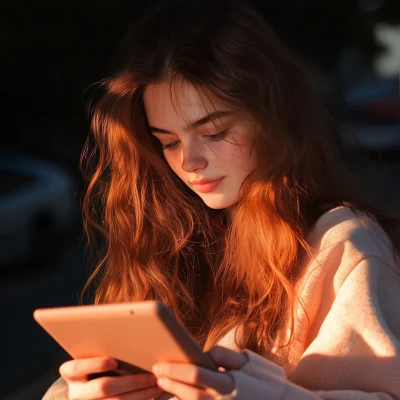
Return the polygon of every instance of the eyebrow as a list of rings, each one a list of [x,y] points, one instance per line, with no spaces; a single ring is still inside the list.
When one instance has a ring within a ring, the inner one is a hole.
[[[207,115],[196,121],[192,122],[189,123],[184,129],[184,131],[188,131],[196,128],[211,122],[218,118],[230,116],[234,113],[230,111],[217,111]],[[153,133],[172,134],[170,131],[152,126],[149,126],[150,131]]]

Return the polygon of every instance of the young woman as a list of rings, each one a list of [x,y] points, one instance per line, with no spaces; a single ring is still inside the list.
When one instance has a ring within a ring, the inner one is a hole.
[[[154,366],[154,374],[87,379],[89,374],[115,369],[115,360],[102,358],[68,361],[60,367],[61,378],[48,392],[44,399],[79,399],[137,400],[155,398],[164,390],[183,400],[206,399],[300,400],[323,399],[400,399],[400,289],[397,222],[363,201],[340,161],[332,136],[332,126],[321,102],[303,70],[257,12],[244,2],[229,0],[169,0],[151,7],[133,27],[125,48],[128,58],[119,72],[103,83],[104,92],[94,108],[92,124],[93,136],[85,152],[86,166],[93,168],[83,207],[88,233],[99,232],[105,240],[105,251],[89,284],[96,278],[96,303],[159,299],[165,303],[225,372],[213,372],[188,364],[166,364]]]

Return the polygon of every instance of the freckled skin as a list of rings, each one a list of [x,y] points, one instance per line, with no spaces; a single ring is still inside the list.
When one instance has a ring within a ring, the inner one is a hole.
[[[254,131],[254,126],[248,117],[237,115],[216,99],[212,101],[199,95],[198,91],[188,83],[176,84],[172,97],[169,82],[165,82],[160,84],[148,86],[144,93],[144,104],[149,126],[160,128],[171,133],[165,133],[153,132],[164,148],[164,157],[174,172],[195,192],[199,195],[207,206],[214,209],[223,209],[231,207],[237,202],[239,190],[243,181],[256,166],[256,156],[254,151],[250,153],[250,144]],[[224,177],[215,189],[207,193],[200,193],[190,182],[203,179],[213,180]],[[198,127],[186,129],[188,122],[194,122],[217,110],[232,112],[231,115],[223,116]],[[223,136],[212,136],[224,131]]]

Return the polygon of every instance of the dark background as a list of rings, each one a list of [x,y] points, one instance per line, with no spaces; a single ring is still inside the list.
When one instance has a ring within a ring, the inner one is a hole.
[[[59,364],[67,357],[33,320],[32,313],[35,308],[60,305],[77,304],[80,292],[89,272],[89,265],[85,257],[79,203],[83,185],[79,170],[79,157],[90,126],[85,113],[91,85],[111,72],[117,46],[129,25],[148,2],[117,0],[112,1],[42,0],[33,1],[3,0],[0,5],[0,40],[2,75],[0,87],[1,106],[0,197],[0,246],[1,350],[0,400],[40,399],[51,382],[57,378]],[[395,212],[400,212],[398,200],[400,173],[399,71],[391,77],[381,77],[374,68],[374,62],[385,50],[374,38],[374,27],[380,22],[400,25],[400,4],[399,0],[339,1],[271,0],[256,3],[280,35],[309,65],[313,78],[321,88],[341,126],[339,138],[357,160],[350,165],[374,201]],[[49,190],[57,187],[32,173],[34,162],[40,162],[42,170],[58,171],[60,187],[65,183],[58,196]],[[11,257],[13,246],[26,236],[26,244]],[[61,212],[52,210],[53,206],[69,202],[74,205]],[[29,200],[29,193],[35,185],[40,188],[36,200]],[[14,166],[25,164],[25,170],[13,170]]]

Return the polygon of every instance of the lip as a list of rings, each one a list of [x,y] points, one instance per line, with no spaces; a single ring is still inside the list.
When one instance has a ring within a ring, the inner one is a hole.
[[[198,191],[202,193],[207,193],[212,191],[216,189],[220,184],[224,178],[225,177],[221,177],[221,178],[213,180],[207,180],[205,179],[191,182],[191,183],[196,189]]]

